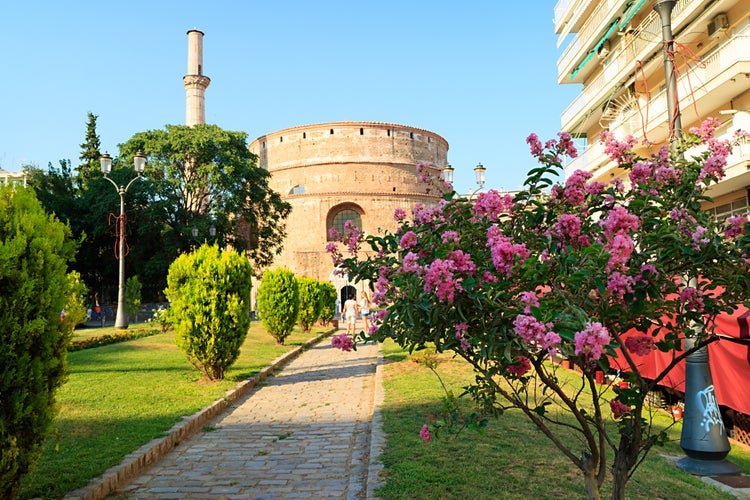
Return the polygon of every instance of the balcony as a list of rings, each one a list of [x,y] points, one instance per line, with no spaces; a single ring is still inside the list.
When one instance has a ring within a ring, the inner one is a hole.
[[[586,83],[582,92],[564,111],[561,116],[561,122],[564,129],[568,130],[585,117],[589,109],[601,106],[613,88],[613,82],[620,82],[632,76],[635,69],[635,60],[663,63],[662,56],[657,57],[658,61],[650,60],[650,55],[659,49],[661,38],[653,34],[661,33],[661,27],[658,14],[652,10],[635,28],[624,34],[613,48],[609,57],[601,61],[602,71],[590,81]],[[674,29],[680,29],[695,12],[698,7],[687,0],[679,0],[675,5],[672,16]],[[562,65],[558,62],[558,83],[572,83],[566,77]],[[700,17],[706,17],[711,13],[707,11]],[[568,48],[571,49],[575,43],[575,39]],[[588,63],[596,67],[596,61]]]

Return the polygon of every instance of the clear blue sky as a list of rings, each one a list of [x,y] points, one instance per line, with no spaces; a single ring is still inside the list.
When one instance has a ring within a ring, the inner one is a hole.
[[[560,126],[560,114],[579,91],[577,85],[557,85],[556,62],[560,55],[553,23],[555,0],[512,2],[496,0],[474,1],[335,0],[239,1],[215,0],[99,2],[87,1],[63,2],[33,1],[5,3],[0,18],[0,51],[3,55],[0,77],[0,168],[13,171],[28,163],[43,167],[67,158],[77,167],[88,111],[97,115],[102,148],[115,156],[118,145],[140,131],[163,128],[167,124],[185,124],[185,92],[181,81],[187,70],[187,30],[198,29],[204,32],[204,74],[212,79],[206,94],[206,121],[227,129],[247,132],[249,142],[266,133],[298,125],[341,120],[390,122],[431,130],[449,141],[449,161],[456,170],[456,188],[463,193],[474,186],[473,168],[480,160],[488,170],[486,188],[517,189],[534,163],[524,139],[533,131],[543,140],[554,137]]]

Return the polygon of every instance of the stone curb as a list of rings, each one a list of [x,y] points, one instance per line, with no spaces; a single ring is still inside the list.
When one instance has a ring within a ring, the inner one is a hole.
[[[111,467],[84,487],[66,494],[63,500],[101,500],[124,486],[132,479],[140,474],[150,465],[158,461],[179,444],[201,429],[218,415],[246,394],[271,374],[308,349],[336,331],[334,327],[279,357],[253,377],[241,382],[221,399],[193,415],[185,417],[168,431],[165,437],[155,439],[145,444],[135,451],[125,456],[119,465]]]
[[[366,499],[376,500],[380,497],[375,496],[375,490],[384,484],[384,479],[380,476],[384,466],[379,459],[380,454],[385,447],[385,438],[382,427],[383,425],[381,409],[384,398],[383,375],[383,361],[382,346],[378,344],[378,352],[375,379],[375,388],[373,400],[373,413],[371,423],[371,429],[369,459],[369,463],[366,480]]]

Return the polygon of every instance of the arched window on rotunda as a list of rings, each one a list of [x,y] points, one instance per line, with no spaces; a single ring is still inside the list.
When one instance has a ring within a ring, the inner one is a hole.
[[[326,236],[327,240],[331,240],[331,229],[333,229],[340,234],[343,234],[345,226],[347,221],[351,221],[352,224],[361,230],[362,228],[362,216],[364,212],[360,207],[352,203],[345,204],[334,207],[329,211],[327,218],[326,230],[327,234]]]

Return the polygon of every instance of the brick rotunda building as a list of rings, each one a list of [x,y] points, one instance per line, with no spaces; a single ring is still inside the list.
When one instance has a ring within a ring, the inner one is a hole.
[[[273,268],[286,267],[298,275],[333,282],[340,297],[363,287],[362,283],[355,284],[333,273],[334,267],[325,247],[330,240],[329,231],[332,227],[341,232],[348,219],[369,235],[395,230],[394,210],[401,207],[408,215],[418,202],[433,207],[439,200],[439,196],[426,193],[425,186],[418,181],[416,165],[429,162],[433,174],[438,176],[447,163],[448,143],[444,138],[427,130],[389,123],[344,121],[299,126],[278,131],[259,137],[250,144],[249,150],[258,156],[260,166],[271,173],[270,186],[292,205],[292,210],[286,222],[287,232],[283,253],[275,258]]]

